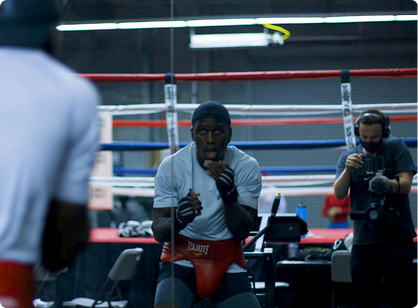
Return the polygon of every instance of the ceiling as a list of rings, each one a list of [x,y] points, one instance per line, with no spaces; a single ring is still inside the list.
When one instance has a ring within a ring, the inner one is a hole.
[[[343,64],[335,62],[344,56],[348,60],[371,61],[380,57],[380,64],[358,64],[363,67],[398,67],[397,63],[384,63],[389,59],[411,59],[406,65],[416,67],[417,43],[417,22],[369,22],[367,23],[294,25],[279,25],[292,33],[283,46],[270,46],[266,48],[248,48],[244,50],[215,50],[205,57],[203,52],[192,53],[189,47],[190,29],[175,29],[172,37],[170,29],[120,30],[69,32],[63,33],[62,46],[59,57],[77,70],[83,72],[165,72],[170,65],[170,47],[173,43],[175,50],[176,71],[181,72],[250,70],[254,69],[275,70],[288,69],[285,64],[290,62],[295,69],[317,69],[313,67],[305,67],[303,63],[322,62],[317,66],[328,68],[323,64],[333,57],[335,67],[340,68]],[[63,9],[63,23],[70,23],[109,21],[138,21],[215,18],[285,16],[323,16],[385,14],[417,14],[417,4],[411,0],[257,0],[64,0],[58,0]],[[195,28],[196,34],[207,33],[238,32],[261,32],[265,30],[262,25],[252,26]],[[198,67],[212,59],[213,66]],[[231,64],[234,60],[241,61],[241,65]],[[134,64],[139,59],[142,64]],[[195,57],[198,64],[193,64]],[[267,62],[263,67],[262,61]]]
[[[307,16],[311,15],[328,16],[358,14],[362,15],[375,14],[416,14],[417,4],[411,0],[369,0],[365,1],[351,0],[257,0],[146,0],[59,0],[63,8],[63,22],[77,22],[120,21],[134,20],[138,21],[157,20],[209,18],[283,16]],[[382,23],[340,24],[331,26],[317,25],[281,25],[292,29],[292,34],[287,43],[305,41],[311,42],[326,41],[351,41],[404,40],[416,42],[416,22],[386,22]],[[234,27],[198,28],[195,33],[211,33],[257,31],[263,31],[261,26]]]
[[[409,12],[416,14],[416,3],[411,0],[369,0],[365,1],[351,0],[257,0],[163,0],[150,0],[146,1],[136,0],[61,0],[65,10],[64,20],[69,21],[91,20],[156,19],[168,19],[172,16],[184,18],[191,17],[215,17],[273,15],[299,15],[314,14],[363,13],[378,12],[382,13]]]

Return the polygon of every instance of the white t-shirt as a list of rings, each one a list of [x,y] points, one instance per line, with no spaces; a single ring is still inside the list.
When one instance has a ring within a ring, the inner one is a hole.
[[[0,47],[0,54],[0,107],[0,143],[2,147],[0,154],[0,260],[9,260],[26,264],[34,264],[39,260],[43,228],[50,202],[53,198],[77,204],[84,205],[89,201],[88,182],[94,162],[95,152],[98,148],[98,139],[99,129],[96,106],[100,103],[100,97],[95,87],[88,81],[83,78],[75,76],[73,71],[40,50]]]
[[[217,189],[215,180],[207,174],[206,170],[198,163],[196,156],[196,144],[193,142],[173,155],[164,159],[159,168],[155,180],[155,189],[154,208],[158,208],[177,207],[180,199],[187,196],[191,188],[195,192],[200,193],[199,199],[202,203],[202,215],[198,216],[184,229],[180,231],[180,234],[194,239],[213,240],[226,240],[232,238],[232,234],[226,226],[222,200]],[[239,195],[238,197],[239,203],[257,209],[258,203],[258,199],[261,189],[261,173],[258,163],[255,159],[233,146],[228,146],[226,151],[224,160],[235,173],[235,183]]]
[[[180,234],[194,239],[209,240],[217,241],[231,239],[233,235],[226,226],[222,200],[217,189],[215,180],[207,174],[206,170],[198,163],[196,155],[196,144],[193,142],[171,156],[166,157],[159,167],[155,180],[155,187],[154,208],[158,208],[177,207],[179,200],[187,196],[191,188],[195,192],[200,193],[199,199],[202,203],[203,210],[201,215],[197,216],[186,228],[180,231]],[[233,146],[228,146],[225,155],[224,160],[235,173],[235,177],[234,181],[239,195],[238,200],[240,204],[256,209],[258,205],[257,201],[261,190],[261,173],[259,165],[255,159]],[[245,271],[236,264],[232,264],[226,272],[231,273],[242,272]],[[175,263],[183,266],[192,267],[192,264],[186,260],[182,260]]]

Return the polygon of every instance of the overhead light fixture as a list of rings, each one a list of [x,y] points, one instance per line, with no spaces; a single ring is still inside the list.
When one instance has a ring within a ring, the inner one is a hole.
[[[328,17],[324,18],[326,23],[351,23],[370,22],[387,22],[394,21],[396,20],[394,15],[386,15],[384,16],[344,16]]]
[[[416,21],[418,20],[417,15],[395,15],[395,21]]]
[[[238,19],[210,19],[194,20],[190,20],[186,21],[187,27],[207,27],[226,26],[234,26],[251,25],[255,25],[254,19],[252,18],[240,18]]]
[[[413,21],[418,21],[417,15],[372,15],[368,16],[340,16],[318,17],[279,17],[257,18],[244,18],[222,19],[181,20],[169,21],[130,22],[104,23],[65,24],[59,25],[55,28],[60,31],[75,31],[98,30],[136,29],[172,28],[187,28],[206,27],[229,26],[255,25],[272,24],[310,24],[333,23],[373,22]]]
[[[109,23],[97,23],[75,24],[67,24],[59,25],[55,28],[60,31],[74,31],[97,30],[110,30],[133,29],[147,29],[170,28],[186,28],[187,26],[186,21],[153,21],[149,22],[131,22]]]
[[[153,21],[151,22],[127,22],[119,23],[118,26],[119,29],[146,29],[165,28],[183,28],[187,27],[187,25],[185,21]]]
[[[192,34],[190,37],[190,48],[195,49],[218,48],[225,48],[248,47],[258,47],[267,46],[272,44],[276,44],[283,45],[284,40],[278,32],[273,34],[263,33],[244,33],[222,34],[206,34],[198,35]]]
[[[60,25],[56,27],[57,30],[62,31],[78,31],[99,30],[114,30],[118,29],[118,24],[116,23],[93,23],[91,24],[80,24],[64,25]]]
[[[256,24],[315,24],[324,23],[324,17],[269,17],[267,18],[256,18],[255,21]]]

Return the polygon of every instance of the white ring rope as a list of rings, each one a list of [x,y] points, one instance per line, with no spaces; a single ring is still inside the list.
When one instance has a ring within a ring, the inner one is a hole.
[[[308,196],[333,194],[333,189],[331,185],[334,181],[336,175],[301,175],[297,176],[263,176],[262,179],[263,186],[268,186],[267,188],[263,188],[260,195],[263,196],[272,195],[276,194],[278,190],[283,194],[287,196]],[[112,193],[116,195],[154,197],[154,177],[92,177],[90,180],[90,185],[112,186]],[[413,185],[411,188],[411,193],[417,193],[417,176],[414,176],[413,181]],[[326,185],[326,187],[311,187],[315,185]]]
[[[326,183],[331,183],[335,180],[335,175],[288,175],[284,176],[262,176],[263,183],[271,185],[294,186],[296,182],[299,187],[301,182],[305,182],[305,185],[321,184]],[[154,177],[90,177],[90,185],[95,185],[127,187],[154,187]]]
[[[297,115],[302,113],[307,114],[339,113],[343,110],[341,104],[337,105],[253,105],[231,104],[226,104],[225,106],[232,115],[241,115],[245,112],[245,115],[263,115],[267,116],[272,115]],[[167,108],[165,104],[136,104],[132,105],[104,105],[98,106],[98,112],[108,112],[114,115],[131,115],[155,113],[166,112]],[[369,108],[375,108],[380,110],[384,113],[408,113],[417,112],[417,102],[413,103],[391,103],[369,104],[353,104],[352,107],[353,111],[358,111],[359,113],[363,110]],[[176,104],[176,111],[191,113],[198,107],[198,104]]]
[[[289,196],[308,196],[332,194],[334,189],[331,186],[335,179],[334,173],[327,175],[297,175],[275,176],[262,176],[263,186],[269,186],[269,188],[263,188],[261,192],[261,196],[268,195],[274,195],[279,189],[282,194]],[[224,105],[229,111],[231,115],[261,115],[265,116],[278,115],[323,114],[340,113],[342,108],[341,104],[335,105],[251,105],[230,104]],[[154,177],[90,177],[90,185],[112,186],[112,193],[115,195],[154,197]],[[136,104],[134,105],[104,105],[98,106],[98,111],[102,113],[108,113],[114,115],[134,115],[167,112],[166,104]],[[352,104],[352,110],[359,113],[365,109],[370,108],[376,108],[387,114],[417,113],[417,103],[383,103],[379,104]],[[176,104],[176,111],[191,113],[200,105],[197,104]],[[412,194],[417,192],[417,175],[413,180],[414,185],[411,190]],[[326,187],[311,187],[315,185],[326,185]]]
[[[329,186],[325,187],[305,187],[301,188],[293,187],[285,187],[279,186],[275,187],[263,188],[261,191],[260,196],[271,196],[277,194],[278,190],[283,196],[318,196],[322,195],[333,194],[333,187]],[[111,192],[115,195],[131,196],[136,197],[138,196],[143,197],[154,197],[154,188],[133,188],[117,187],[113,187]],[[417,185],[411,187],[411,193],[417,193]]]
[[[333,173],[329,175],[302,175],[266,176],[262,176],[263,183],[271,185],[296,186],[295,185],[296,182],[299,187],[301,181],[308,183],[308,185],[312,185],[326,183],[332,183],[336,177]],[[126,187],[154,187],[154,177],[90,177],[90,185],[96,185]],[[417,183],[417,175],[415,175],[413,179],[413,183]]]

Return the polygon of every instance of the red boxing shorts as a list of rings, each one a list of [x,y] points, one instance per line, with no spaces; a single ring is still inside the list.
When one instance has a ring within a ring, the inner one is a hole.
[[[3,307],[12,308],[26,308],[33,307],[33,301],[35,293],[35,285],[32,272],[33,267],[8,261],[0,261],[0,303]]]
[[[182,260],[188,260],[193,264],[196,274],[197,292],[201,298],[208,298],[214,294],[216,290],[222,288],[222,280],[227,270],[232,263],[237,263],[241,268],[246,269],[247,265],[244,256],[242,243],[234,239],[220,241],[200,240],[193,239],[180,235],[178,235],[175,241],[174,258],[172,260],[171,249],[171,243],[165,243],[162,251],[161,260],[164,262],[172,262]]]

